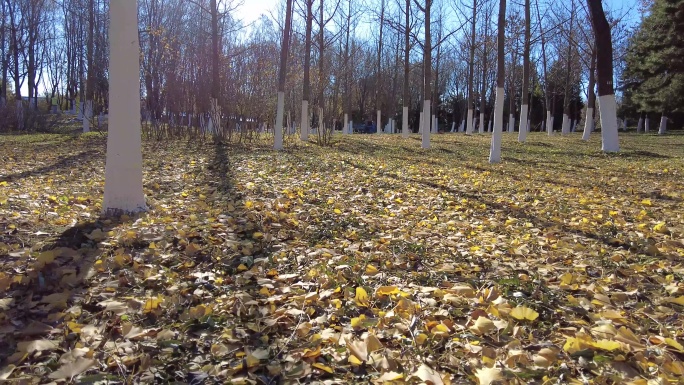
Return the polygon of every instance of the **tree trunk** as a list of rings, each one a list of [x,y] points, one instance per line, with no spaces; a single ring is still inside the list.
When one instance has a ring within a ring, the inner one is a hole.
[[[597,53],[597,81],[601,122],[602,144],[602,150],[606,152],[619,152],[619,141],[616,111],[617,109],[613,86],[613,53],[611,31],[602,6],[601,0],[587,0],[593,27],[595,39],[595,46]]]
[[[143,183],[140,114],[140,73],[137,8],[137,2],[133,0],[118,0],[110,2],[110,23],[109,42],[110,46],[109,129],[107,146],[103,210],[105,215],[114,216],[139,212],[147,210],[143,189]]]
[[[498,20],[498,34],[497,43],[498,47],[497,64],[497,83],[495,104],[494,117],[493,132],[489,159],[490,163],[499,163],[501,160],[501,148],[503,124],[503,117],[505,77],[505,46],[504,42],[505,36],[506,4],[506,0],[500,0]]]
[[[523,80],[521,110],[520,117],[518,141],[522,143],[526,141],[527,135],[529,131],[528,119],[529,113],[529,91],[530,69],[530,55],[531,33],[531,17],[530,0],[524,0],[525,24],[525,37],[523,55]]]
[[[565,79],[563,119],[562,127],[561,131],[563,136],[570,133],[571,118],[570,104],[571,70],[573,39],[573,28],[575,12],[574,11],[574,1],[572,1],[570,9],[570,23],[569,30],[568,47],[566,59],[566,77]]]
[[[404,47],[404,77],[402,103],[402,135],[404,138],[408,138],[410,133],[409,124],[409,99],[410,53],[410,11],[411,9],[410,0],[405,0],[405,14]]]
[[[476,29],[477,5],[477,0],[473,0],[473,8],[471,28],[470,49],[470,54],[468,82],[467,112],[466,134],[471,135],[474,131],[474,125],[473,127],[474,119],[474,100],[473,96],[474,92],[474,79],[475,57]]]
[[[220,40],[218,15],[219,11],[217,3],[217,0],[210,0],[211,14],[211,32],[212,54],[212,77],[211,96],[210,129],[216,138],[221,128],[221,109],[219,101],[220,97]]]
[[[277,99],[277,104],[276,123],[274,129],[274,150],[283,150],[283,129],[284,107],[285,90],[287,70],[287,60],[289,53],[290,34],[292,14],[292,6],[293,0],[287,0],[286,7],[285,24],[283,32],[283,36],[281,49],[279,75]]]
[[[88,10],[89,14],[88,21],[88,33],[86,53],[87,69],[85,96],[85,105],[83,119],[83,132],[85,133],[89,132],[93,115],[94,81],[95,72],[94,67],[94,36],[95,32],[94,23],[94,19],[95,5],[94,0],[89,0],[88,5]]]
[[[432,92],[432,48],[430,24],[430,19],[432,0],[425,0],[425,6],[424,10],[425,16],[425,31],[424,54],[424,94],[423,117],[424,123],[422,135],[422,149],[430,149],[430,129],[431,105],[430,96]]]
[[[310,86],[310,75],[311,55],[312,35],[313,13],[312,8],[314,0],[305,0],[307,9],[306,24],[305,52],[304,69],[303,92],[301,122],[300,137],[302,141],[308,141],[309,135],[309,115],[308,108],[311,95]]]
[[[592,52],[589,77],[587,106],[585,120],[585,125],[583,135],[583,140],[589,140],[590,136],[594,129],[594,116],[596,95],[595,92],[595,83],[596,61],[596,49],[594,48]]]
[[[381,8],[380,15],[380,19],[378,49],[376,71],[376,75],[375,82],[376,80],[375,93],[375,105],[377,113],[377,119],[376,123],[377,127],[377,134],[382,133],[382,120],[380,100],[380,88],[382,83],[381,78],[381,64],[383,44],[384,15],[385,9],[385,1],[381,0],[380,6]]]
[[[667,120],[667,118],[665,114],[663,113],[661,117],[661,119],[659,129],[659,135],[663,135],[666,134]]]

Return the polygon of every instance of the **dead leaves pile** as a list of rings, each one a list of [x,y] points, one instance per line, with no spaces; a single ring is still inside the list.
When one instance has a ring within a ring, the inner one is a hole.
[[[391,136],[346,138],[331,149],[304,145],[279,154],[257,146],[248,149],[180,144],[146,144],[145,187],[152,211],[137,218],[98,219],[103,173],[103,143],[94,138],[51,144],[0,142],[4,164],[12,164],[0,172],[0,380],[91,383],[111,381],[271,384],[316,381],[328,383],[526,384],[530,383],[665,384],[683,380],[684,234],[682,158],[673,153],[684,137],[624,137],[624,153],[605,157],[593,149],[597,144],[533,135],[528,145],[505,141],[506,163],[494,166],[487,165],[485,137],[438,136],[433,150],[423,153],[414,142]],[[48,148],[39,165],[29,154]]]

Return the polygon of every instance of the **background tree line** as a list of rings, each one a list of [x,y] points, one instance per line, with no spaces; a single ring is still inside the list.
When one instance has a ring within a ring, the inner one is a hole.
[[[276,10],[248,25],[240,19],[240,4],[231,0],[139,0],[139,32],[141,48],[141,111],[148,131],[160,136],[213,133],[222,136],[272,128],[275,119],[280,49],[284,38],[286,2],[282,0]],[[353,123],[371,122],[384,128],[392,119],[397,132],[403,128],[402,107],[408,107],[408,127],[416,133],[425,92],[425,1],[385,0],[365,3],[359,0],[298,0],[293,3],[285,85],[285,126],[343,128],[345,113]],[[2,54],[1,116],[3,130],[37,129],[35,113],[47,111],[54,97],[61,110],[77,111],[83,118],[83,130],[87,132],[98,114],[108,112],[108,0],[2,0],[0,35]],[[505,115],[511,131],[519,129],[522,104],[528,105],[530,130],[554,129],[565,132],[580,124],[593,100],[594,37],[584,1],[530,1],[509,4],[506,10],[505,63]],[[497,62],[497,26],[498,0],[430,0],[430,96],[440,130],[490,130],[494,105]],[[626,66],[625,84],[634,84],[634,71],[628,66],[629,58],[647,54],[631,49],[627,55],[627,41],[633,46],[638,32],[630,31],[620,17],[628,10],[616,10],[609,14],[614,39],[616,79],[623,79],[622,70]],[[311,107],[302,120],[302,100],[307,100]],[[631,100],[640,100],[631,89],[624,94]],[[531,36],[526,39],[526,18]],[[473,122],[465,122],[471,109]],[[523,69],[526,58],[529,62],[528,72]]]

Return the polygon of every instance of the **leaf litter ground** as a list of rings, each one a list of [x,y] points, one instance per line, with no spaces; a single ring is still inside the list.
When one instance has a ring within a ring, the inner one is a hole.
[[[516,144],[514,136],[505,136],[503,164],[487,164],[488,137],[435,136],[431,151],[420,150],[417,138],[404,140],[397,136],[360,136],[337,138],[332,148],[301,144],[276,154],[265,144],[219,145],[179,142],[145,144],[145,190],[151,211],[136,218],[100,219],[105,140],[97,135],[0,137],[0,379],[18,383],[235,383],[250,384],[307,383],[550,384],[680,384],[684,374],[684,256],[684,136],[623,136],[620,155],[600,154],[598,138],[584,144],[577,136],[553,137],[532,134],[528,144]]]

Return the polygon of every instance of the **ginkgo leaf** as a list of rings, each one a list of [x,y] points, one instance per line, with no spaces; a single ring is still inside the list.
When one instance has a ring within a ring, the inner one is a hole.
[[[379,297],[392,295],[397,294],[401,291],[395,286],[382,286],[377,289],[376,290],[375,294]]]
[[[379,272],[378,268],[371,264],[367,264],[369,265],[366,265],[365,273],[369,275],[375,275],[379,273]]]
[[[312,364],[312,367],[316,368],[330,374],[332,374],[334,373],[334,369],[328,366],[317,362]]]
[[[495,324],[489,319],[485,317],[480,316],[470,328],[470,329],[474,334],[481,335],[489,333],[489,332],[497,329]]]
[[[499,380],[503,378],[501,370],[497,368],[482,368],[476,370],[475,373],[476,378],[478,379],[479,385],[490,385],[494,382]]]
[[[67,379],[71,380],[76,376],[86,371],[95,364],[95,360],[83,358],[77,359],[77,361],[65,364],[56,371],[47,376],[52,379]]]
[[[1,369],[0,370],[0,380],[7,380],[11,374],[12,374],[16,367],[15,365],[11,364],[10,364]]]
[[[430,385],[443,385],[444,382],[441,375],[435,370],[424,364],[422,364],[417,371],[412,374],[412,376],[416,377],[426,383]]]
[[[528,308],[524,306],[520,306],[511,310],[510,316],[518,320],[525,320],[534,321],[539,317],[539,313],[538,313],[532,309]]]
[[[367,307],[369,303],[369,297],[365,289],[360,286],[356,288],[355,301],[356,305],[362,307]]]

